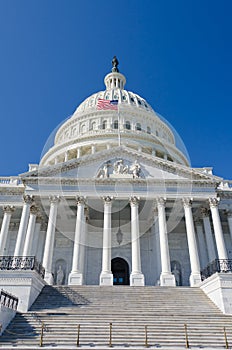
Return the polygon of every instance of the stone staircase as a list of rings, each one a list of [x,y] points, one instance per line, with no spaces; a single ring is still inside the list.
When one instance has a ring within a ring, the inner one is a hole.
[[[110,322],[112,326],[112,345],[114,349],[121,349],[127,347],[135,349],[143,348],[147,345],[151,348],[172,349],[185,349],[186,343],[184,323],[187,325],[188,340],[191,348],[225,349],[226,345],[223,328],[226,328],[228,344],[232,347],[232,316],[223,315],[220,311],[199,288],[177,287],[140,287],[118,286],[109,287],[91,286],[62,286],[56,287],[46,286],[32,306],[29,312],[17,315],[0,338],[0,348],[11,349],[17,347],[23,349],[34,349],[39,348],[41,328],[44,324],[43,348],[71,349],[77,347],[78,324],[80,325],[79,344],[80,348],[105,349],[110,345]],[[147,329],[147,344],[145,339],[145,325]]]

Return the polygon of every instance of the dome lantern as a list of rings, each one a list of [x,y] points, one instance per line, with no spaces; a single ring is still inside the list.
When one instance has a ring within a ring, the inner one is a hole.
[[[120,73],[119,72],[118,65],[119,63],[115,55],[112,61],[112,73],[107,74],[105,77],[104,82],[106,86],[106,89],[109,90],[115,89],[117,88],[123,90],[126,82],[126,79],[124,75]]]

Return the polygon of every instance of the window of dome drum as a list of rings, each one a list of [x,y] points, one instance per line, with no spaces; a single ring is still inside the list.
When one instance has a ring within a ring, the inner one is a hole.
[[[127,130],[130,130],[131,129],[131,125],[129,121],[128,122],[127,120],[125,125]]]
[[[140,123],[136,123],[136,129],[137,131],[141,131],[141,124]]]
[[[116,121],[118,120],[114,121],[113,127],[115,128],[113,129],[118,129],[118,121]]]

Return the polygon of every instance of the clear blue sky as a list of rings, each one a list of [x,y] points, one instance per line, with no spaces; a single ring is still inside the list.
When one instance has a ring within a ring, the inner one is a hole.
[[[116,1],[92,0],[0,0],[0,117],[1,123],[0,146],[1,151],[0,176],[15,175],[26,171],[29,163],[38,163],[44,145],[49,135],[58,124],[74,111],[77,106],[89,95],[104,88],[103,79],[105,74],[111,70],[111,58],[117,54],[120,64],[119,69],[127,78],[127,89],[136,92],[147,100],[155,110],[165,117],[179,132],[187,148],[194,167],[213,166],[215,174],[227,178],[232,178],[232,164],[231,160],[232,140],[231,134],[232,120],[232,0],[120,0]]]

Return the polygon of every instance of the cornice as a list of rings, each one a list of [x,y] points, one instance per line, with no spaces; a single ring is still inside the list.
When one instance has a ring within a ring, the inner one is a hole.
[[[144,153],[138,152],[123,145],[124,146],[117,147],[81,157],[82,158],[71,160],[65,163],[59,163],[53,166],[49,166],[39,169],[39,176],[54,175],[73,169],[77,167],[81,164],[87,164],[90,162],[95,161],[102,160],[107,157],[119,157],[117,156],[123,157],[123,153],[128,156],[135,157],[141,162],[141,160],[148,163],[158,168],[171,173],[176,174],[180,176],[185,176],[189,177],[193,180],[204,179],[212,182],[216,185],[218,182],[218,178],[211,175],[206,174],[192,168],[172,162],[165,160],[161,158],[150,155]],[[22,182],[25,182],[26,177],[24,177]]]

